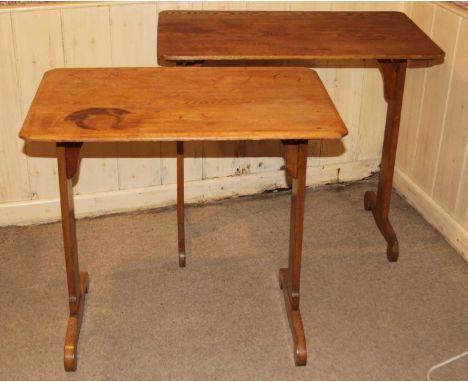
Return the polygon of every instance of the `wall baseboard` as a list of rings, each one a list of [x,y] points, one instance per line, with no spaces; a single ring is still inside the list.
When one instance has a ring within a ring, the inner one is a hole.
[[[175,205],[176,197],[176,184],[170,184],[151,187],[81,195],[75,196],[75,208],[77,218],[92,217],[115,213],[135,211]],[[200,181],[185,182],[185,197],[186,203],[202,203],[236,196],[257,194],[265,191],[286,187],[284,171],[269,172],[209,179]],[[458,252],[468,261],[468,231],[457,222],[407,176],[399,169],[395,168],[394,184],[397,191],[437,229]],[[46,200],[32,200],[0,204],[0,226],[38,224],[52,222],[60,220],[60,208],[58,199],[48,199]],[[313,167],[308,167],[307,178],[307,185],[312,186],[357,180],[367,177],[378,170],[379,160],[374,159]]]
[[[174,205],[176,201],[176,184],[170,184],[151,187],[80,195],[75,195],[75,210],[77,218],[90,217],[114,213],[142,210]],[[186,203],[197,203],[217,200],[230,197],[260,193],[269,190],[286,187],[284,171],[269,172],[194,181],[185,183],[185,197]],[[60,220],[60,212],[59,199],[55,198],[46,200],[32,200],[0,204],[0,226],[37,224],[56,221]],[[378,170],[379,160],[374,159],[311,167],[307,168],[307,185],[311,186],[363,179]]]
[[[436,230],[440,232],[453,247],[468,261],[468,231],[444,210],[426,193],[411,180],[407,175],[397,168],[395,168],[394,185],[397,190],[414,208],[420,212],[423,216]]]

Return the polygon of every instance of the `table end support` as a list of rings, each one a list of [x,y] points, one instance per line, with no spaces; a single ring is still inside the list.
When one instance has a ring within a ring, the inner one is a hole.
[[[289,251],[288,268],[281,268],[279,272],[279,283],[284,295],[286,310],[294,342],[294,358],[296,366],[304,366],[307,362],[307,353],[305,335],[299,307],[300,291],[300,281],[304,216],[306,179],[308,144],[308,140],[291,140],[287,141],[283,141],[286,173],[292,180],[290,223]]]
[[[85,296],[88,291],[89,285],[88,272],[80,272],[79,267],[73,193],[73,178],[77,174],[79,166],[79,154],[83,143],[75,142],[77,143],[57,143],[56,148],[58,164],[58,171],[63,238],[69,300],[69,317],[65,339],[64,352],[64,365],[65,371],[75,371],[77,367],[77,351],[79,335],[84,312]]]
[[[377,194],[371,191],[367,191],[364,196],[364,209],[372,211],[377,226],[387,242],[387,258],[389,262],[397,262],[399,255],[399,247],[397,238],[394,230],[389,220],[389,214],[391,199],[394,170],[396,155],[401,112],[407,64],[406,60],[395,61],[389,60],[377,60],[382,73],[384,85],[384,96],[388,104],[380,170],[377,190]]]

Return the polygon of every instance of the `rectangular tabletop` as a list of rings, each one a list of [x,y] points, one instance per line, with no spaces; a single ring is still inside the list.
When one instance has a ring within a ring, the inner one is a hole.
[[[348,132],[315,71],[303,68],[196,68],[114,68],[92,69],[55,69],[45,73],[19,135],[25,140],[63,142],[109,141],[240,140],[288,139],[339,139]]]
[[[444,52],[404,14],[399,12],[273,12],[221,11],[165,11],[160,13],[158,25],[158,57],[160,61],[215,60],[264,60],[365,59],[435,59],[444,57]]]

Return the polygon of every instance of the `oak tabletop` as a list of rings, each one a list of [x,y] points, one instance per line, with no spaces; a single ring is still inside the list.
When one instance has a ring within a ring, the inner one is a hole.
[[[63,142],[116,141],[235,140],[298,139],[338,139],[347,133],[344,124],[318,76],[314,71],[303,68],[224,68],[182,67],[178,68],[110,68],[88,69],[55,69],[45,73],[21,130],[20,137],[26,140]]]
[[[409,18],[405,14],[398,12],[313,12],[241,11],[164,11],[159,14],[158,31],[158,58],[160,63],[175,61],[204,60],[309,60],[323,59],[328,60],[355,59],[396,59],[427,60],[444,58],[444,52]]]

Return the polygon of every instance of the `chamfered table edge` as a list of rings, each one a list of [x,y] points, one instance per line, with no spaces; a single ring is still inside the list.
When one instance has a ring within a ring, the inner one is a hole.
[[[32,137],[27,134],[20,132],[19,137],[27,142],[55,142],[60,143],[93,142],[97,143],[116,142],[174,142],[178,141],[189,142],[218,141],[256,141],[289,140],[293,141],[310,140],[335,140],[340,139],[347,135],[348,133],[347,129],[344,129],[343,133],[329,134],[331,133],[321,134],[316,134],[312,137],[309,135],[286,135],[282,134],[277,136],[273,135],[266,137],[251,137],[235,135],[219,137],[214,134],[210,136],[197,137],[178,135],[174,136],[151,138],[152,137],[142,138],[136,137],[134,138],[130,137],[125,139],[104,137],[106,138],[93,137],[82,139],[70,138],[64,137],[60,139],[50,138],[45,135],[42,138]]]

